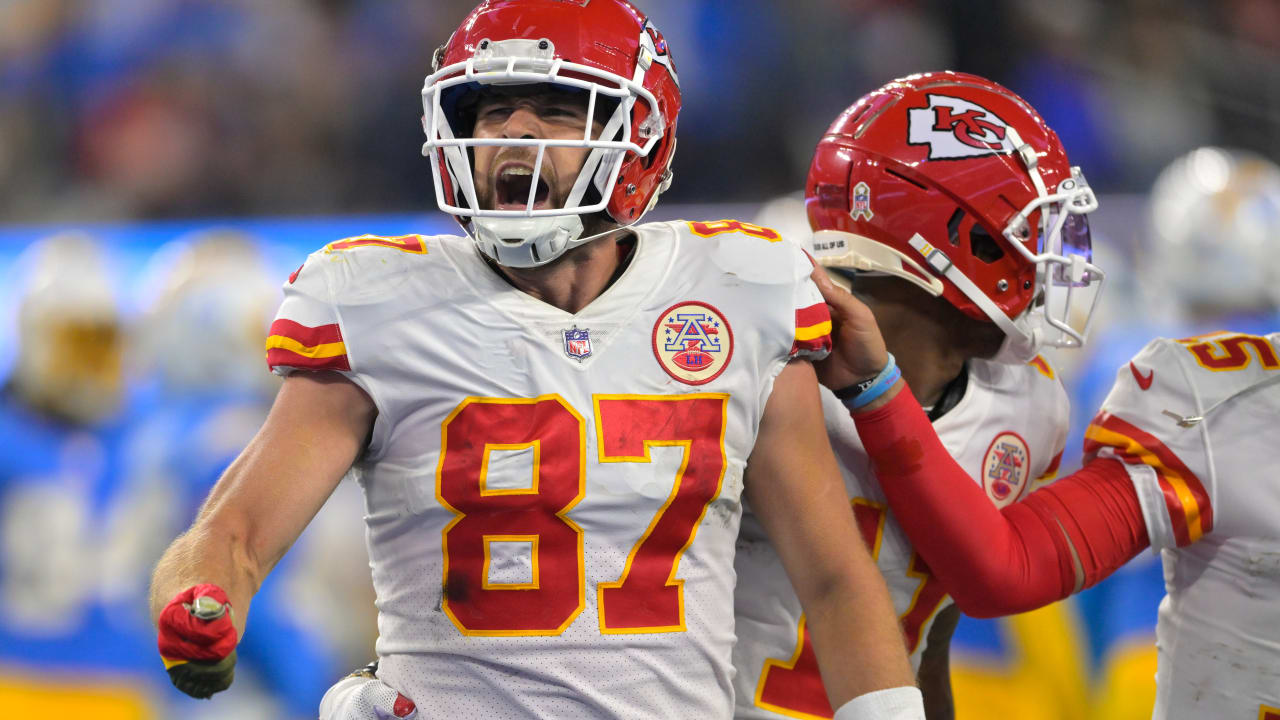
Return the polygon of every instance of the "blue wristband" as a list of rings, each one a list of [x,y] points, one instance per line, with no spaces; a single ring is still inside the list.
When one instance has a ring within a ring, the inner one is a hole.
[[[886,391],[901,377],[901,373],[892,354],[888,353],[888,361],[885,366],[872,380],[864,382],[852,387],[856,392],[851,395],[846,395],[848,389],[836,393],[841,402],[850,410],[856,410],[872,402]]]
[[[882,380],[878,380],[876,384],[853,399],[845,406],[852,410],[857,410],[869,404],[889,390],[901,376],[900,370],[895,366],[889,376]]]

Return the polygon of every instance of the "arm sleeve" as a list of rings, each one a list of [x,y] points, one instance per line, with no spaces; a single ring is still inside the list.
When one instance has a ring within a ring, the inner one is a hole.
[[[975,617],[992,617],[1030,610],[1065,597],[1104,578],[1148,545],[1141,506],[1127,472],[1119,461],[1098,458],[1078,472],[1038,490],[1020,502],[998,510],[944,448],[926,417],[906,387],[889,404],[872,412],[853,415],[891,509],[911,541],[963,611]]]

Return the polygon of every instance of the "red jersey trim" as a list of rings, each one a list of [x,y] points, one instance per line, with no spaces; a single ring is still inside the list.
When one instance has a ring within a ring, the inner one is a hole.
[[[287,366],[312,370],[334,370],[351,371],[340,329],[336,323],[310,327],[281,317],[273,322],[266,343],[267,361],[269,367]]]
[[[832,327],[828,308],[825,303],[820,302],[810,306],[796,309],[795,316],[795,339],[789,354],[793,356],[800,353],[817,354],[828,354],[832,348],[831,331]]]
[[[1199,478],[1166,446],[1157,438],[1112,414],[1102,412],[1092,422],[1086,432],[1084,447],[1086,456],[1092,456],[1104,447],[1112,447],[1120,459],[1129,464],[1144,464],[1153,468],[1166,503],[1178,546],[1182,547],[1197,541],[1213,528],[1213,515],[1210,498]]]

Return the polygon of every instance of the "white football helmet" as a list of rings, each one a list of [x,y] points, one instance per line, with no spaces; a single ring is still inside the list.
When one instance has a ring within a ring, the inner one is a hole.
[[[93,424],[115,413],[122,401],[125,383],[123,366],[124,320],[106,254],[98,242],[85,233],[63,233],[33,243],[14,265],[22,286],[18,296],[17,359],[9,382],[17,395],[34,409],[80,424]]]
[[[1280,226],[1280,166],[1252,152],[1204,146],[1176,159],[1159,174],[1150,196],[1149,219],[1151,230],[1138,253],[1152,271],[1144,277],[1150,299],[1173,310],[1176,316],[1166,320],[1181,321],[1210,318],[1232,313],[1270,311],[1280,304],[1280,247],[1276,234]]]
[[[646,17],[626,0],[563,2],[559,0],[483,0],[438,51],[422,91],[425,142],[422,153],[431,158],[439,209],[456,217],[486,256],[509,267],[530,267],[549,263],[567,250],[599,236],[584,237],[583,215],[602,213],[620,226],[638,222],[670,185],[680,93],[676,72],[665,39]],[[591,138],[591,121],[581,139],[517,138],[474,138],[474,113],[465,110],[478,94],[520,86],[544,86],[578,94],[587,101],[587,116],[603,119],[600,136]],[[524,209],[480,209],[472,169],[473,149],[480,146],[527,147],[534,155]],[[548,147],[577,147],[591,150],[562,207],[537,207],[542,165]]]
[[[144,274],[144,312],[138,334],[139,362],[147,373],[156,373],[169,391],[224,389],[273,394],[280,382],[265,369],[263,355],[268,326],[281,299],[279,284],[274,281],[254,237],[234,229],[211,229],[174,240],[157,251]]]

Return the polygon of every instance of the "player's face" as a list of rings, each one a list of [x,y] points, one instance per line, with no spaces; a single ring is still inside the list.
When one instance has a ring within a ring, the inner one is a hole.
[[[529,95],[491,95],[479,101],[473,135],[478,138],[583,139],[588,120],[586,96],[552,92],[543,92]],[[521,210],[526,209],[538,150],[533,146],[515,147],[479,146],[474,149],[475,187],[481,209]],[[537,181],[534,209],[562,208],[589,152],[589,148],[567,147],[547,147]],[[592,121],[592,136],[598,136],[602,128],[601,123]]]

